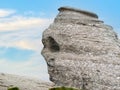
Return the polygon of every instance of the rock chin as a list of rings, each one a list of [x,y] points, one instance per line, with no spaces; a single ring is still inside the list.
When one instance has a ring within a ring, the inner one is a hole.
[[[97,15],[91,12],[86,11],[73,8],[69,7],[62,7],[60,8],[59,9],[59,13],[52,24],[43,32],[43,37],[42,41],[44,45],[44,47],[42,51],[42,53],[47,63],[50,77],[50,80],[54,82],[57,86],[67,86],[74,87],[82,89],[91,90],[120,90],[120,44],[117,36],[112,27],[107,25],[102,22],[104,21],[99,20]]]

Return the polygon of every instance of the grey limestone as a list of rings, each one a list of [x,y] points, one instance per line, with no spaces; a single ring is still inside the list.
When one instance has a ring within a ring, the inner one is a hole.
[[[54,86],[54,84],[52,83],[43,81],[35,78],[30,78],[32,77],[28,78],[29,77],[15,75],[9,74],[0,73],[0,90],[6,90],[10,87],[17,87],[21,90],[50,90],[48,89]]]
[[[53,23],[43,32],[43,36],[42,41],[44,45],[44,47],[42,51],[42,55],[43,55],[47,63],[48,67],[48,71],[50,76],[50,80],[56,84],[56,86],[67,86],[74,87],[87,90],[120,90],[120,43],[118,39],[117,34],[114,32],[112,27],[108,25],[104,24],[104,22],[98,19],[98,16],[94,13],[69,7],[60,7],[62,8],[58,8],[59,12]]]

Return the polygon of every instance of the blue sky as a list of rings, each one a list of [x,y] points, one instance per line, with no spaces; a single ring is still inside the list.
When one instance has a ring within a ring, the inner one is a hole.
[[[114,30],[120,35],[120,20],[119,22],[120,17],[120,13],[118,9],[120,8],[120,1],[118,0],[1,0],[0,3],[0,72],[24,75],[29,76],[35,77],[39,78],[43,80],[48,80],[47,67],[44,59],[41,55],[40,53],[42,49],[43,46],[41,42],[42,34],[42,33],[49,25],[53,20],[58,13],[58,8],[62,6],[69,6],[78,8],[94,12],[95,14],[96,12],[99,17],[99,19],[103,20],[106,24],[113,26]]]

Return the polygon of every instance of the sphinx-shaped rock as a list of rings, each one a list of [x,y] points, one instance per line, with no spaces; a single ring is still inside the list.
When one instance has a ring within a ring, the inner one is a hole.
[[[59,13],[52,24],[43,32],[43,37],[42,41],[44,45],[44,47],[42,51],[42,53],[47,63],[50,77],[50,80],[54,82],[57,86],[69,86],[76,87],[81,89],[90,90],[120,90],[120,45],[119,41],[115,32],[114,32],[112,27],[104,24],[103,21],[98,20],[98,16],[96,14],[86,11],[72,8],[68,7],[62,7],[57,10],[61,11]]]

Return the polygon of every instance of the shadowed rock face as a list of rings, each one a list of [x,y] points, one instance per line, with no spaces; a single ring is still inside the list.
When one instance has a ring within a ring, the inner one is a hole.
[[[43,37],[42,41],[44,45],[44,47],[42,51],[42,53],[47,63],[50,77],[50,80],[54,82],[57,86],[70,86],[80,88],[87,90],[120,90],[120,44],[117,37],[116,33],[113,31],[112,27],[104,24],[103,21],[98,20],[98,16],[96,14],[82,10],[72,8],[68,7],[62,7],[57,10],[61,11],[59,13],[52,24],[43,32]]]

